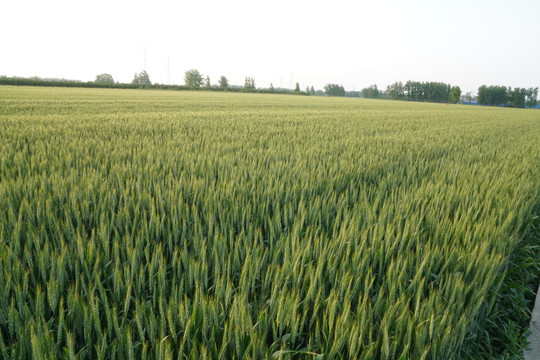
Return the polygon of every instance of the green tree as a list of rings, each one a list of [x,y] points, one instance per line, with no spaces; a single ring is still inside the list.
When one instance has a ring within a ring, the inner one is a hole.
[[[394,84],[390,85],[387,86],[387,90],[386,90],[388,98],[392,100],[400,100],[404,99],[405,95],[405,92],[404,87],[402,82],[395,82]]]
[[[504,86],[491,86],[487,87],[486,85],[482,85],[478,90],[477,100],[479,104],[486,105],[498,106],[503,105],[508,103],[509,97],[509,90]]]
[[[253,77],[247,77],[245,78],[244,87],[246,89],[255,89],[255,82]]]
[[[135,74],[132,84],[139,85],[150,85],[152,84],[149,77],[148,72],[147,74],[146,70],[144,70],[138,74]]]
[[[490,104],[493,105],[497,106],[506,104],[508,101],[508,89],[504,86],[495,86],[491,87],[491,99]]]
[[[533,107],[537,105],[538,89],[538,87],[534,88],[530,88],[526,90],[526,98],[525,105],[528,107]]]
[[[509,106],[519,108],[523,108],[525,107],[526,97],[526,91],[528,91],[524,88],[517,88],[513,89],[513,91],[510,87],[508,90],[508,100]]]
[[[97,75],[95,80],[94,82],[98,84],[114,85],[114,80],[111,74],[104,73],[103,74]]]
[[[191,69],[185,72],[185,74],[184,79],[185,85],[191,88],[200,88],[203,84],[203,78],[202,74],[197,70],[195,69]]]
[[[301,90],[300,91],[300,86],[298,82],[297,81],[295,88],[294,92],[295,91],[296,92],[300,92]]]
[[[228,79],[224,76],[221,76],[219,80],[218,81],[219,87],[225,89],[229,87]]]
[[[204,84],[206,88],[210,88],[211,86],[211,84],[209,76],[207,75],[205,80],[205,84]]]
[[[368,88],[369,93],[369,97],[375,99],[379,97],[379,91],[376,84],[373,85]]]
[[[374,85],[371,85],[367,88],[363,88],[360,92],[361,96],[365,98],[375,98],[373,99],[379,98],[380,92],[378,89],[376,84],[372,84]]]
[[[345,96],[345,90],[343,86],[336,84],[326,84],[324,88],[325,94],[331,96]]]
[[[449,102],[453,104],[457,104],[460,98],[461,94],[461,90],[459,86],[455,86],[451,88],[449,98]]]
[[[483,85],[478,88],[477,96],[477,100],[478,104],[485,105],[489,104],[488,103],[489,97],[489,91],[487,86],[485,85]]]

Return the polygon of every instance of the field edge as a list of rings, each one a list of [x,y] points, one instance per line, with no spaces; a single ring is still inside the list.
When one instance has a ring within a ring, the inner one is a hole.
[[[501,273],[502,284],[491,291],[496,298],[493,306],[490,310],[487,303],[480,311],[460,350],[458,359],[522,359],[524,351],[529,348],[528,336],[530,331],[529,326],[535,301],[540,283],[540,203],[538,203],[520,231],[521,239],[516,245],[513,252],[509,256],[505,267]]]

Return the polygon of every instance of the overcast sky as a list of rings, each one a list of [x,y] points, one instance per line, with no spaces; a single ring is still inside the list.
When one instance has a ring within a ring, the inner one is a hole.
[[[99,73],[110,73],[116,81],[131,82],[135,73],[146,68],[152,82],[182,84],[185,70],[194,68],[209,76],[213,85],[224,74],[232,84],[243,85],[245,76],[253,76],[257,87],[291,87],[298,81],[302,89],[312,85],[321,90],[326,83],[339,83],[349,90],[357,90],[375,83],[382,89],[396,81],[440,81],[460,86],[463,92],[476,90],[481,84],[520,87],[540,87],[540,0],[444,0],[368,0],[285,1],[229,0],[154,0],[150,1],[100,0],[1,0],[0,5],[0,75],[52,77],[90,81]]]

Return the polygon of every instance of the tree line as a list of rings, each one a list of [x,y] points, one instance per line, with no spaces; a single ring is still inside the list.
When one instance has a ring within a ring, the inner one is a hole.
[[[490,86],[482,85],[478,90],[477,99],[477,103],[482,105],[501,106],[521,108],[529,107],[533,107],[537,105],[538,87],[534,88],[514,88],[503,86]]]
[[[346,91],[342,85],[329,83],[324,86],[324,90],[315,90],[313,86],[306,87],[305,91],[300,91],[300,84],[296,83],[295,90],[276,88],[271,83],[269,88],[256,88],[255,79],[251,76],[246,76],[243,86],[232,86],[223,74],[219,79],[217,85],[212,85],[209,76],[203,76],[197,69],[190,69],[184,73],[184,85],[175,85],[153,84],[148,74],[145,70],[135,74],[132,82],[128,84],[115,82],[112,75],[105,73],[97,75],[94,81],[86,82],[61,79],[42,79],[38,77],[26,78],[0,76],[0,84],[11,85],[41,86],[78,87],[103,87],[128,89],[133,88],[165,89],[178,90],[194,90],[199,89],[223,91],[296,94],[305,95],[361,97],[365,98],[444,103],[458,103],[461,99],[461,90],[459,86],[454,86],[441,82],[422,82],[409,80],[405,83],[399,81],[387,86],[386,91],[379,90],[376,83],[359,91]],[[538,103],[538,88],[514,88],[503,86],[490,86],[482,85],[478,90],[476,99],[478,104],[482,105],[501,106],[522,108],[527,107],[535,107]]]
[[[408,80],[404,85],[401,81],[387,86],[386,95],[388,99],[397,100],[417,101],[443,103],[458,103],[461,95],[461,90],[459,86],[454,86],[441,82],[421,82]]]
[[[383,99],[427,102],[450,103],[458,103],[462,93],[459,86],[453,86],[440,82],[422,82],[409,80],[405,83],[399,81],[387,86],[386,90],[380,90],[376,84],[371,85],[358,91],[351,91],[345,92],[345,96],[354,97],[358,97],[374,99]]]
[[[210,85],[208,75],[204,80],[203,85],[199,86],[195,86],[191,83],[183,85],[170,85],[154,83],[151,82],[146,72],[137,73],[131,83],[125,83],[115,82],[110,74],[101,74],[97,76],[95,81],[91,81],[85,82],[77,80],[57,79],[44,79],[37,77],[33,77],[29,78],[0,76],[0,85],[29,86],[58,87],[97,88],[139,89],[181,90],[203,90],[218,91],[241,92],[268,93],[294,94],[301,95],[309,95],[311,94],[303,91],[293,91],[289,89],[275,88],[271,84],[270,88],[256,88],[254,79],[250,76],[243,86],[230,85],[226,77],[222,76],[219,80],[219,85]]]
[[[334,84],[327,84],[323,90],[315,90],[314,86],[308,87],[303,92],[300,88],[300,84],[296,82],[294,90],[279,88],[275,88],[271,82],[269,88],[256,88],[255,79],[251,76],[246,76],[243,86],[239,86],[231,85],[226,77],[222,75],[219,79],[217,85],[212,85],[208,74],[206,77],[196,69],[190,69],[185,72],[184,77],[184,85],[174,85],[154,84],[145,70],[135,74],[131,83],[122,83],[116,82],[111,74],[105,73],[97,75],[94,81],[85,82],[72,80],[56,79],[42,79],[38,77],[28,78],[12,77],[0,76],[0,84],[9,85],[38,86],[81,87],[99,88],[100,87],[109,88],[138,89],[142,88],[147,89],[200,90],[268,93],[296,94],[300,95],[337,96],[347,96],[346,91],[342,85]]]
[[[427,82],[407,81],[406,83],[396,82],[387,86],[386,91],[380,91],[375,84],[363,89],[359,92],[347,92],[345,96],[354,96],[377,99],[384,99],[414,101],[437,102],[442,103],[446,102],[455,104],[462,100],[461,96],[462,92],[459,86],[453,86],[440,82]],[[490,86],[482,85],[478,90],[476,99],[478,104],[483,105],[513,107],[518,108],[533,107],[538,104],[538,87],[534,88],[514,88],[503,86]]]

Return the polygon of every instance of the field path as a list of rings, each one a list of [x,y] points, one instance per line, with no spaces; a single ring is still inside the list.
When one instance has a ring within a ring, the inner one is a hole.
[[[540,359],[540,295],[540,287],[539,287],[532,315],[530,324],[531,332],[529,338],[531,350],[524,352],[525,360],[536,360]]]

